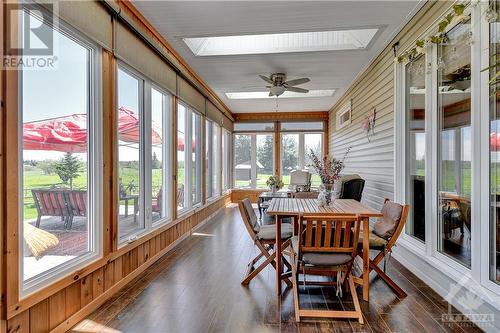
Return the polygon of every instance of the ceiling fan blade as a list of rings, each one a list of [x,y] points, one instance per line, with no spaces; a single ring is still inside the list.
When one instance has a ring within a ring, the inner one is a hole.
[[[271,79],[263,75],[258,75],[260,78],[268,83],[273,85],[274,83]]]
[[[287,87],[286,90],[288,91],[300,93],[308,93],[309,91],[309,90],[301,88],[295,87]]]
[[[288,85],[289,86],[294,86],[303,84],[308,82],[311,80],[308,78],[299,78],[301,79],[296,79],[288,81],[287,80],[284,84]]]

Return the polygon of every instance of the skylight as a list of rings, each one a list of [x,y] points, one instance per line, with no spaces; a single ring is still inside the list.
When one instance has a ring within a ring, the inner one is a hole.
[[[184,38],[182,39],[196,56],[232,55],[251,54],[277,53],[346,50],[366,49],[378,30],[375,28],[367,29],[344,30],[309,32],[283,33],[275,34],[244,35]]]
[[[294,92],[286,91],[281,95],[277,98],[301,98],[322,97],[332,97],[335,91],[334,89],[328,89],[326,90],[311,90],[307,93],[298,93]],[[275,96],[269,96],[269,91],[253,91],[251,92],[225,92],[226,96],[230,99],[257,99],[276,98]]]

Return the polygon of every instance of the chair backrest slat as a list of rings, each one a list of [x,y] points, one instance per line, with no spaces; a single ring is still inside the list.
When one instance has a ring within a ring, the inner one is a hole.
[[[304,245],[308,247],[311,247],[312,245],[313,227],[313,222],[311,221],[307,221],[306,228],[305,243]]]
[[[298,252],[299,256],[304,253],[311,252],[320,252],[343,253],[356,256],[360,225],[360,219],[356,216],[348,216],[344,215],[338,216],[316,216],[306,214],[300,217],[299,228],[300,239]]]
[[[325,239],[324,242],[325,246],[330,246],[332,245],[331,242],[332,226],[333,222],[331,221],[326,221]]]

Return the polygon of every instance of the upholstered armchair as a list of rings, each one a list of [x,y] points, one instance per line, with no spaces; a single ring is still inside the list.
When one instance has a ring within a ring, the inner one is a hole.
[[[303,170],[295,170],[290,172],[290,184],[288,187],[289,190],[293,192],[305,192],[310,191],[311,183],[311,173],[307,171]]]

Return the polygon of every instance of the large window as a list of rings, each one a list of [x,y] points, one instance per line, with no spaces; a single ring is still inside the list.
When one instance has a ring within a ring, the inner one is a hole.
[[[177,210],[180,212],[193,207],[201,203],[202,189],[201,183],[202,155],[201,137],[202,133],[201,115],[192,109],[182,103],[178,103],[177,120]]]
[[[191,206],[197,205],[201,203],[202,191],[201,183],[202,183],[201,175],[202,175],[201,169],[202,167],[202,146],[201,115],[191,110],[189,110],[191,122],[191,140],[192,144],[190,148],[185,151],[189,153],[191,166],[190,167],[190,172],[189,179],[191,179],[191,191],[190,195],[191,201]]]
[[[151,88],[151,163],[150,167],[151,171],[151,202],[150,206],[152,223],[156,224],[171,218],[171,198],[170,194],[171,178],[170,166],[171,144],[170,134],[171,122],[171,99],[170,95],[166,94],[155,88]]]
[[[168,221],[171,217],[171,202],[169,193],[170,183],[170,166],[171,124],[171,96],[158,88],[124,65],[120,65],[118,72],[117,94],[118,104],[118,136],[119,142],[118,159],[119,167],[118,171],[119,191],[119,230],[120,242],[132,240],[138,235],[150,229],[154,226]]]
[[[118,165],[119,195],[119,219],[118,223],[120,239],[123,239],[131,235],[136,234],[145,228],[143,211],[144,203],[144,198],[141,194],[143,190],[141,171],[141,166],[144,162],[142,157],[143,151],[143,146],[141,143],[141,133],[143,129],[142,113],[143,107],[143,92],[144,80],[124,68],[118,69],[118,87],[118,118],[123,127],[131,123],[130,129],[126,130],[118,125],[119,137]],[[129,123],[124,123],[126,119]]]
[[[185,179],[190,179],[186,177],[186,147],[186,121],[187,109],[184,105],[179,103],[177,106],[177,195],[177,211],[183,210],[186,206],[187,208],[186,195],[187,191]]]
[[[53,280],[54,276],[84,263],[100,254],[101,245],[99,235],[101,217],[100,196],[102,185],[99,180],[102,167],[100,163],[100,129],[97,81],[99,50],[73,32],[61,25],[59,31],[38,22],[53,33],[54,45],[58,45],[56,67],[43,70],[26,69],[20,72],[20,116],[23,138],[20,148],[20,222],[20,232],[23,236],[20,248],[20,281],[22,293],[26,293]],[[32,16],[31,21],[37,21],[38,17]]]
[[[290,173],[295,170],[307,170],[313,172],[313,170],[310,166],[311,163],[309,155],[312,150],[319,158],[322,158],[323,133],[282,133],[281,138],[281,172],[284,184],[286,185],[290,184]],[[311,186],[319,186],[321,182],[318,174],[312,173],[311,181]],[[291,128],[291,125],[284,123],[281,128]]]
[[[498,93],[500,88],[500,84],[491,85],[490,92],[489,137],[489,164],[490,168],[489,177],[489,208],[490,226],[489,230],[490,236],[489,253],[489,271],[490,279],[500,285],[500,97]],[[498,64],[500,51],[500,23],[498,18],[500,13],[499,3],[496,1],[492,1],[492,9],[495,9],[497,13],[497,19],[490,24],[490,50],[490,65]],[[499,66],[495,66],[490,72],[490,79],[500,70]]]
[[[406,202],[410,204],[410,210],[406,225],[406,233],[422,241],[425,241],[425,188],[426,180],[425,171],[426,149],[425,116],[426,118],[425,67],[425,56],[421,56],[405,65],[405,89],[406,119],[406,162],[408,174],[406,178]]]
[[[274,174],[274,135],[267,133],[261,133],[257,134],[235,134],[234,139],[234,164],[235,162],[234,175],[235,187],[244,188],[266,188],[266,182],[269,177]]]
[[[470,45],[464,43],[471,31],[470,21],[457,25],[447,33],[447,41],[438,45],[438,58],[443,63],[438,68],[438,127],[438,201],[439,235],[438,250],[470,268],[471,260],[471,157],[472,152],[471,139],[471,50]]]
[[[214,122],[212,124],[213,127],[212,132],[212,157],[211,159],[213,176],[212,179],[212,193],[214,197],[220,196],[221,188],[221,175],[222,177],[221,170],[221,127]]]
[[[299,165],[299,148],[300,144],[299,140],[300,134],[282,134],[281,139],[281,173],[284,184],[286,185],[290,184],[290,173],[295,170],[302,169]]]
[[[222,139],[222,184],[224,193],[230,189],[231,185],[230,184],[231,180],[230,176],[231,172],[230,162],[231,158],[230,152],[231,154],[231,133],[223,128],[222,133],[223,138]]]
[[[221,189],[220,185],[221,175],[221,128],[214,121],[206,120],[206,147],[207,145],[206,154],[206,198],[217,197],[220,195]]]
[[[205,137],[206,147],[206,198],[210,198],[214,195],[212,193],[213,175],[213,166],[212,159],[213,151],[212,132],[213,126],[211,121],[207,120],[206,121]]]

